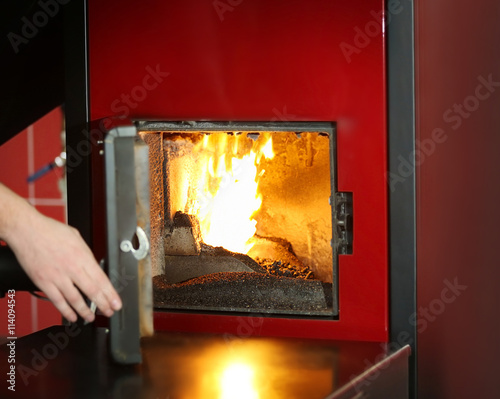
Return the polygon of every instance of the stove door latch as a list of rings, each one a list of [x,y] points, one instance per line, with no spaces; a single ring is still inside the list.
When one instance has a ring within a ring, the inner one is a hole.
[[[338,254],[348,255],[353,253],[353,202],[352,193],[348,192],[336,192],[333,212],[334,234],[332,245],[336,246]]]
[[[133,256],[138,260],[144,259],[149,253],[149,243],[147,235],[141,227],[137,226],[136,229],[136,233],[133,240],[138,243],[134,246],[133,242],[127,240],[123,240],[120,244],[120,248],[122,252],[132,252]]]

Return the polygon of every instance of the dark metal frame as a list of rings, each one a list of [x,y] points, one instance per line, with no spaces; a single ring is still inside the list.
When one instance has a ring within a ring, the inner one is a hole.
[[[88,136],[89,128],[89,110],[88,63],[87,20],[87,0],[75,0],[64,6],[65,92],[66,143],[67,153],[67,186],[68,214],[68,223],[77,228],[85,241],[91,246],[92,240],[92,192],[90,148],[91,144]],[[71,204],[78,204],[78,206],[71,206]]]
[[[338,280],[338,255],[352,253],[352,193],[337,193],[336,130],[336,124],[325,122],[219,122],[192,121],[186,122],[163,121],[136,121],[138,131],[183,131],[187,132],[220,131],[226,131],[230,132],[239,131],[262,132],[266,131],[271,132],[275,131],[282,132],[325,132],[329,135],[330,159],[330,178],[331,191],[330,204],[332,208],[332,222],[333,280],[333,316],[337,317],[339,313]]]
[[[415,168],[409,175],[394,185],[394,190],[389,186],[390,282],[390,341],[392,347],[398,348],[410,343],[412,351],[410,359],[410,397],[417,397],[417,361],[416,357],[417,339],[415,314],[416,306],[416,183]],[[388,133],[389,168],[386,182],[390,182],[390,173],[398,176],[399,155],[407,159],[415,152],[415,109],[414,30],[414,2],[411,0],[402,4],[400,13],[392,16],[387,28]]]

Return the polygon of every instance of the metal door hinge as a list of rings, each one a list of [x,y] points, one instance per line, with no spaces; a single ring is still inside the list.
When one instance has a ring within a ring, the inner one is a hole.
[[[344,192],[335,192],[335,205],[334,213],[336,236],[333,244],[337,246],[337,254],[353,254],[353,204],[352,193]]]

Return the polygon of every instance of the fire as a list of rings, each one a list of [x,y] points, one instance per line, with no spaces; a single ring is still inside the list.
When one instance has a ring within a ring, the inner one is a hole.
[[[197,161],[200,169],[199,178],[194,193],[195,199],[189,203],[188,212],[198,218],[203,241],[207,244],[214,246],[221,246],[233,252],[246,253],[252,248],[252,238],[256,231],[256,223],[255,216],[262,203],[262,197],[258,189],[259,178],[264,172],[259,166],[262,160],[274,158],[271,134],[263,134],[255,141],[248,138],[246,134],[229,135],[225,133],[214,133],[205,135],[202,141],[196,144],[194,151],[198,156]]]

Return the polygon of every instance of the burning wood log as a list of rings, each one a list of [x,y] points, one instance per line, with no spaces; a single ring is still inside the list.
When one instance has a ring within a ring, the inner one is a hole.
[[[200,246],[201,240],[199,225],[196,218],[192,217],[181,212],[177,212],[173,219],[173,224],[167,232],[166,232],[164,240],[164,251],[165,255],[199,255],[201,250]]]
[[[267,273],[278,276],[290,277],[306,279],[314,279],[314,273],[300,261],[295,254],[290,243],[286,240],[280,238],[255,236],[252,240],[255,244],[247,254],[258,262],[265,269]]]

